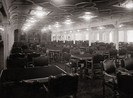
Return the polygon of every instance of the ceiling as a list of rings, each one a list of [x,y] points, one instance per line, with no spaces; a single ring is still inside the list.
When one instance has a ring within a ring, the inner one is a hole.
[[[76,25],[80,23],[84,23],[85,21],[82,19],[78,17],[82,16],[85,12],[90,12],[96,17],[91,20],[93,22],[97,22],[97,20],[101,20],[103,21],[108,17],[112,18],[116,17],[120,17],[123,16],[123,17],[128,14],[128,15],[132,16],[133,11],[129,10],[126,9],[122,7],[117,7],[120,5],[126,1],[127,0],[3,0],[4,6],[5,10],[6,8],[6,13],[10,23],[17,27],[18,28],[22,28],[28,18],[32,17],[31,12],[33,10],[38,6],[40,6],[42,7],[48,12],[47,15],[40,19],[37,20],[39,20],[32,28],[32,30],[39,30],[43,28],[45,26],[52,25],[56,22],[60,22],[59,23],[63,22],[66,18],[70,18],[74,23]],[[131,24],[133,23],[128,23]],[[118,6],[115,6],[116,5]]]

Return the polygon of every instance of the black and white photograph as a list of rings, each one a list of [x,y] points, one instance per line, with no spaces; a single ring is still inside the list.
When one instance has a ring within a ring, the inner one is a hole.
[[[133,98],[133,0],[0,0],[0,98]]]

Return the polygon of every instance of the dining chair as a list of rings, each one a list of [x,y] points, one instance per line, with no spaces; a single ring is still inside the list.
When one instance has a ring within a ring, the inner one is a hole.
[[[92,66],[93,64],[93,69],[94,77],[96,78],[100,78],[102,75],[102,65],[101,67],[102,63],[102,62],[104,59],[103,55],[99,54],[97,54],[93,56],[93,62]]]
[[[43,66],[48,66],[49,63],[48,58],[47,56],[41,56],[39,57],[33,58],[33,63],[34,67]]]
[[[49,98],[56,98],[64,96],[73,96],[73,98],[76,98],[76,96],[78,89],[78,74],[63,74],[59,75],[54,77],[54,76],[49,77],[48,84],[48,88]]]
[[[114,59],[108,59],[104,60],[102,65],[103,69],[103,97],[105,98],[105,88],[106,86],[110,88],[113,92],[113,94],[114,92],[113,97],[116,98],[118,93],[117,92],[117,81],[116,76],[117,78],[116,73],[116,64]]]
[[[133,98],[133,75],[129,73],[125,72],[127,73],[123,72],[125,73],[121,72],[118,72],[120,73],[117,73],[117,78],[118,90],[120,98]]]

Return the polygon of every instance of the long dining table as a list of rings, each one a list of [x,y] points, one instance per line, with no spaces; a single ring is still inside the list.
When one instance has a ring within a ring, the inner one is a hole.
[[[2,84],[15,83],[15,82],[26,81],[34,81],[47,82],[49,77],[50,76],[54,76],[62,74],[63,74],[67,73],[62,69],[59,67],[55,65],[51,65],[43,67],[30,68],[26,68],[12,69],[8,69],[2,70],[0,77],[0,80]]]

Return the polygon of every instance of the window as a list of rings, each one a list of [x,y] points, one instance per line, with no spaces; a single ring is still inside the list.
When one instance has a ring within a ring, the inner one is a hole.
[[[124,42],[124,31],[119,31],[119,42]]]
[[[99,33],[97,33],[96,39],[98,42],[99,38]]]
[[[75,34],[75,40],[82,40],[82,35],[80,33],[76,33],[78,34]]]
[[[89,40],[89,34],[86,33],[85,38],[85,40]]]
[[[133,42],[133,30],[128,30],[127,33],[127,41],[129,42]]]
[[[109,42],[113,42],[113,31],[111,31],[109,35]]]
[[[106,39],[106,36],[104,32],[103,34],[102,37],[103,35],[102,39],[103,43]]]

